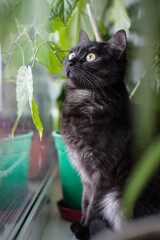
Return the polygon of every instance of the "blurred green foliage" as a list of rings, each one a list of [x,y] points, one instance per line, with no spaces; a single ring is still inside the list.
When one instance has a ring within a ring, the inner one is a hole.
[[[137,164],[135,167],[129,180],[126,187],[125,192],[123,199],[122,205],[125,210],[125,215],[129,218],[133,217],[133,212],[135,204],[141,194],[152,176],[156,171],[159,166],[160,160],[160,136],[155,139],[141,156]]]
[[[160,90],[160,77],[159,73],[160,63],[160,53],[159,49],[160,45],[160,2],[156,0],[152,2],[148,0],[144,1],[141,1],[135,4],[135,8],[137,13],[139,10],[139,17],[133,19],[133,31],[138,33],[142,40],[142,42],[137,55],[143,65],[144,71],[138,82],[139,84],[137,90],[132,98],[132,102],[139,106],[135,112],[134,127],[134,131],[136,142],[136,146],[135,151],[139,152],[140,155],[138,159],[135,159],[135,167],[126,186],[126,190],[124,195],[123,204],[127,217],[131,217],[133,214],[134,206],[137,200],[143,191],[144,188],[147,184],[159,166],[160,162],[160,140],[159,136],[160,130],[160,116],[159,112]],[[133,5],[132,10],[134,11]]]

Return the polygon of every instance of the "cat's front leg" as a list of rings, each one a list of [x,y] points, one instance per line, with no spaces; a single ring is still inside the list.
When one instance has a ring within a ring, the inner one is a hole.
[[[82,226],[84,225],[87,215],[89,205],[91,196],[92,196],[91,188],[91,184],[88,183],[90,182],[82,181],[83,183],[83,188],[82,203],[82,216],[80,222]]]
[[[88,226],[84,226],[84,222],[85,223],[88,210],[88,208],[91,196],[91,185],[87,182],[82,180],[83,184],[83,188],[82,203],[82,216],[80,222],[73,222],[71,226],[71,229],[74,234],[75,234],[78,239],[87,239],[88,237]]]
[[[71,225],[71,229],[75,235],[77,239],[86,240],[88,240],[90,236],[90,233],[92,236],[92,232],[96,231],[100,231],[100,229],[104,228],[104,225],[106,228],[106,222],[99,216],[97,206],[96,208],[97,202],[97,196],[99,195],[99,191],[97,189],[97,183],[95,183],[89,184],[88,182],[84,182],[83,180],[83,187],[82,206],[82,217],[80,222],[75,222]],[[92,226],[95,225],[94,227]]]
[[[109,228],[111,227],[108,220],[108,216],[103,215],[104,207],[106,207],[102,204],[101,203],[105,197],[106,195],[106,189],[108,188],[107,183],[107,181],[106,181],[99,176],[95,174],[94,175],[92,180],[92,184],[90,188],[89,203],[87,210],[85,214],[85,221],[83,222],[83,226],[85,227],[89,227],[91,222],[92,222],[97,219],[101,219],[105,226]],[[116,209],[115,210],[116,212]]]

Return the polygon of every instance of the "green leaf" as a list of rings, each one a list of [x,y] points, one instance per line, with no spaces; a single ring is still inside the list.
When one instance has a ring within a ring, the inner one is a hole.
[[[33,98],[32,101],[32,115],[33,121],[36,127],[39,132],[40,137],[40,141],[42,138],[43,128],[39,115],[37,106]]]
[[[82,29],[86,31],[88,36],[89,36],[90,40],[92,40],[94,39],[94,35],[92,29],[88,15],[86,12],[86,0],[82,0],[77,3],[75,8],[72,14],[67,23],[67,26],[63,28],[60,29],[59,34],[59,40],[61,49],[69,49],[77,44],[79,39],[79,35],[80,29]],[[65,38],[65,42],[64,40]]]
[[[39,47],[39,49],[37,55],[37,59],[39,63],[46,65],[46,67],[50,70],[48,71],[52,74],[56,73],[57,74],[63,75],[63,67],[61,63],[59,62],[57,58],[53,52],[55,51],[53,50],[60,50],[58,46],[55,43],[51,42],[44,44],[40,47],[40,46],[43,42],[43,40],[39,39],[34,42],[35,50],[36,52]],[[66,56],[66,52],[57,52],[56,54],[60,60],[62,63],[65,56]]]
[[[22,115],[27,102],[29,102],[30,107],[34,123],[39,132],[40,136],[41,139],[42,137],[42,133],[43,127],[40,120],[36,103],[34,102],[33,95],[33,80],[32,71],[30,66],[28,66],[28,68],[25,66],[21,66],[18,71],[17,79],[16,84],[16,89],[17,107],[17,118],[12,129],[12,137],[14,137],[14,133],[17,126],[19,120]]]
[[[157,169],[159,164],[160,164],[160,137],[157,137],[157,138],[144,153],[139,160],[130,178],[126,187],[123,199],[123,207],[125,211],[125,213],[128,218],[132,217],[133,213],[133,211],[136,201],[142,192],[144,188],[150,179],[151,177]]]
[[[114,28],[115,32],[121,29],[124,29],[126,32],[128,36],[130,25],[131,27],[131,22],[129,17],[126,11],[125,4],[125,0],[114,0],[114,2],[112,8],[111,8],[109,13],[108,14],[109,21],[114,23]]]
[[[16,96],[18,105],[18,109],[17,114],[19,119],[22,115],[26,104],[29,100],[30,108],[32,104],[33,92],[33,80],[31,68],[29,65],[28,68],[25,66],[23,66],[19,68],[17,77],[16,86]]]
[[[18,73],[16,83],[16,90],[17,108],[17,118],[14,125],[12,129],[12,138],[14,135],[14,133],[17,126],[19,120],[22,115],[27,102],[28,102],[28,100],[31,107],[31,103],[33,96],[33,83],[32,72],[30,66],[28,68],[25,66],[21,66],[18,71]]]
[[[57,17],[53,19],[49,19],[46,24],[46,31],[50,33],[52,33],[56,31],[58,31],[62,28],[65,27],[64,23],[62,22],[59,16],[57,16]]]
[[[74,8],[76,3],[79,0],[48,0],[48,2],[52,11],[52,14],[55,16],[59,16],[62,21],[66,24],[68,19],[72,12]]]
[[[56,19],[57,15],[53,9],[51,9],[50,14],[50,18],[54,19],[55,17]],[[49,2],[49,0],[48,0],[48,4]],[[51,2],[51,1],[50,0],[50,2]]]

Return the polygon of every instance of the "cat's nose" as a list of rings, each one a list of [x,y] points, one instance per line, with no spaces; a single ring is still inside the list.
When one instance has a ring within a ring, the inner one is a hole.
[[[73,59],[69,61],[69,67],[73,66],[80,67],[80,62],[78,60],[74,59]]]
[[[76,57],[73,57],[69,62],[69,66],[71,66],[77,64],[78,60]]]
[[[71,60],[69,62],[69,66],[71,66],[75,65],[75,61]]]

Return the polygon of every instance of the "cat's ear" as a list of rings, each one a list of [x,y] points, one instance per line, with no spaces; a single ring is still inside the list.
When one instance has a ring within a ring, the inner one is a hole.
[[[79,43],[84,42],[89,42],[90,41],[85,31],[81,29],[79,35]]]
[[[108,41],[108,44],[109,42],[111,48],[115,50],[116,50],[116,53],[117,51],[119,57],[121,57],[121,55],[125,52],[127,40],[126,33],[124,30],[120,30],[114,34]]]

